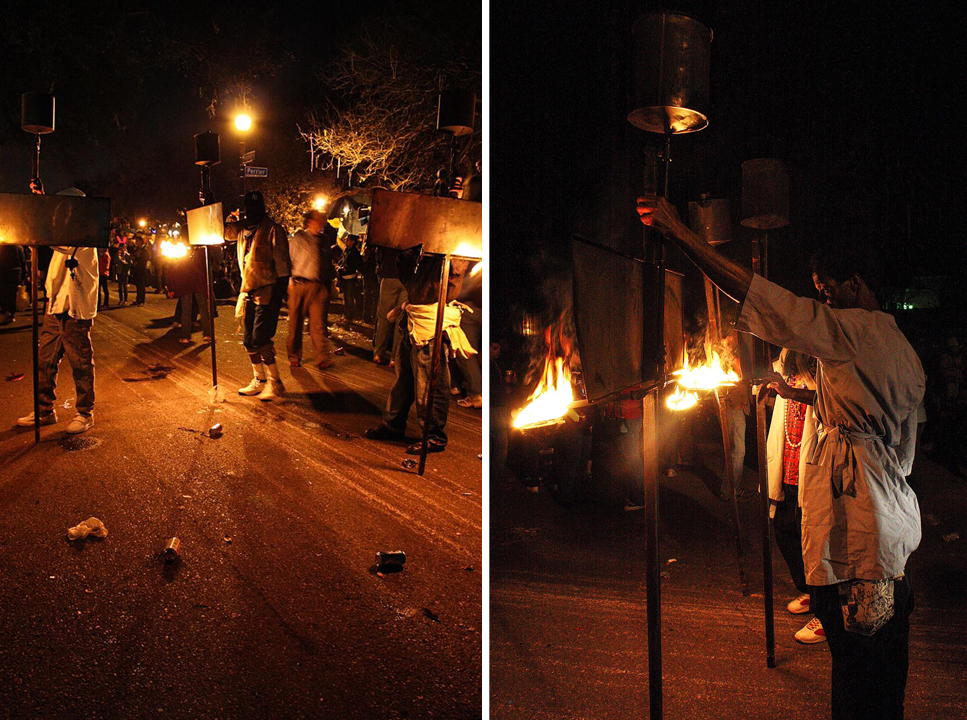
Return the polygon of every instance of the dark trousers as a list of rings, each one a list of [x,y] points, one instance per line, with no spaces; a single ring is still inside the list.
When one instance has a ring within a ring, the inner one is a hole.
[[[365,277],[363,281],[364,294],[363,307],[363,318],[366,323],[375,324],[377,307],[380,291],[380,282],[378,278],[374,276],[372,277]]]
[[[260,305],[255,303],[251,296],[246,299],[244,317],[244,333],[243,344],[249,354],[250,359],[253,364],[263,363],[270,364],[275,364],[275,351],[273,341],[277,328],[281,307],[286,291],[289,278],[285,277],[278,279],[273,286],[269,303]]]
[[[101,293],[103,293],[103,307],[109,307],[109,276],[105,275],[99,275],[98,304],[101,305]]]
[[[126,303],[128,300],[128,284],[130,269],[126,264],[118,267],[117,275],[119,302]]]
[[[894,594],[895,609],[893,618],[882,628],[870,637],[846,631],[840,606],[838,584],[812,588],[811,608],[822,623],[832,658],[831,700],[833,720],[902,720],[905,689],[908,671],[909,616],[915,605],[909,578],[895,581]]]
[[[288,292],[289,332],[287,343],[287,350],[290,361],[301,361],[302,353],[304,320],[308,317],[309,325],[309,333],[316,352],[315,363],[323,362],[329,359],[330,351],[324,330],[323,319],[329,296],[328,286],[322,282],[298,281],[293,279],[290,283]]]
[[[46,415],[53,411],[56,382],[60,360],[66,355],[72,370],[76,391],[76,408],[79,414],[91,415],[94,404],[94,368],[93,353],[90,336],[93,320],[75,320],[66,313],[56,315],[45,314],[39,338],[39,397],[40,415]]]
[[[9,268],[0,270],[0,313],[4,313],[15,314],[17,295],[19,289],[21,278],[21,274],[19,268]]]
[[[420,347],[412,346],[406,326],[406,317],[404,313],[401,322],[401,338],[395,360],[396,379],[390,393],[383,416],[383,422],[390,429],[401,433],[405,431],[407,419],[411,407],[415,401],[421,422],[425,416],[425,403],[428,384],[433,343]],[[447,421],[450,399],[450,375],[446,356],[447,346],[443,345],[438,362],[436,381],[431,401],[432,408],[429,417],[428,436],[445,445],[448,440],[444,429]]]
[[[361,280],[356,277],[351,279],[340,279],[340,289],[343,295],[345,321],[348,323],[353,321],[359,319],[362,310],[361,285]]]
[[[776,543],[788,567],[794,583],[801,594],[809,591],[806,583],[802,551],[801,528],[802,516],[801,509],[798,505],[797,486],[783,485],[785,498],[777,504],[773,524]]]
[[[147,269],[142,267],[135,267],[132,273],[132,278],[136,286],[136,303],[141,304],[145,303],[145,288]]]
[[[190,339],[192,334],[195,311],[196,307],[199,313],[203,337],[211,339],[211,324],[208,299],[205,293],[196,292],[179,298],[179,305],[175,311],[180,311],[180,315],[176,314],[182,325],[179,333],[182,338]]]
[[[395,356],[401,333],[398,323],[389,321],[386,316],[391,311],[408,300],[405,288],[398,278],[386,278],[381,281],[374,340],[374,357],[380,360],[387,361]]]

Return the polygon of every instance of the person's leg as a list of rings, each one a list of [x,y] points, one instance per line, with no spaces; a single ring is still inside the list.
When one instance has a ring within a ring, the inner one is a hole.
[[[136,302],[139,304],[144,304],[145,300],[145,292],[146,272],[143,268],[136,271],[136,277],[135,281],[137,294],[136,295]]]
[[[324,305],[328,298],[328,291],[323,283],[311,283],[307,294],[306,307],[309,324],[309,332],[315,351],[314,361],[317,365],[321,363],[324,364],[330,361],[330,353],[329,344],[324,332],[323,321],[323,311]]]
[[[203,338],[212,340],[212,332],[210,310],[207,293],[194,293],[195,303],[199,310],[199,317]]]
[[[447,436],[444,429],[448,415],[450,400],[450,375],[446,354],[447,348],[445,344],[441,347],[436,370],[434,389],[430,399],[431,407],[428,415],[425,407],[427,390],[430,380],[433,342],[419,348],[413,348],[413,363],[416,380],[415,386],[417,411],[422,422],[429,422],[428,437],[434,439],[438,445],[446,446]]]
[[[804,563],[802,553],[801,530],[801,510],[798,506],[797,497],[797,488],[794,486],[784,485],[785,498],[777,504],[773,524],[776,543],[789,570],[793,581],[800,594],[809,592],[805,579]]]
[[[76,390],[76,401],[75,406],[79,414],[88,417],[93,414],[95,395],[95,384],[93,352],[91,341],[92,320],[77,320],[67,317],[64,322],[63,329],[63,341],[68,361],[71,366]]]
[[[179,321],[181,326],[179,334],[182,339],[190,339],[192,332],[192,294],[179,297],[177,309],[180,309]]]
[[[908,671],[909,616],[914,606],[913,594],[908,579],[904,578],[894,583],[894,617],[872,636],[868,637],[845,630],[840,604],[839,586],[835,585],[813,588],[812,607],[823,625],[832,658],[831,688],[832,692],[832,720],[902,720],[905,689]]]
[[[415,379],[414,374],[415,369],[412,364],[412,349],[408,335],[404,329],[404,337],[399,346],[395,360],[396,379],[391,389],[383,415],[383,424],[392,431],[401,435],[405,432],[408,415],[414,400]],[[400,322],[405,322],[405,317]]]
[[[288,334],[286,344],[288,358],[291,364],[298,364],[302,359],[303,329],[305,317],[308,283],[298,283],[290,281],[288,299]]]
[[[100,306],[107,307],[109,306],[109,278],[103,275],[99,275],[98,292],[98,303]],[[101,300],[103,294],[103,304]]]
[[[262,390],[266,382],[266,374],[260,351],[254,344],[254,332],[257,307],[253,299],[250,297],[245,300],[243,319],[243,344],[248,354],[253,371],[253,378],[249,384],[239,389],[238,394],[249,396],[258,395]]]
[[[333,296],[334,288],[332,281],[325,281],[324,285],[326,289],[326,294],[324,299],[322,312],[323,314],[323,328],[325,337],[329,339],[329,308],[331,300]]]
[[[253,329],[252,341],[260,355],[265,368],[267,379],[265,386],[259,394],[259,399],[266,401],[272,400],[281,395],[284,389],[276,362],[276,357],[273,339],[276,332],[281,308],[288,284],[288,278],[279,278],[273,287],[269,303],[261,306],[257,306]]]
[[[482,324],[481,312],[480,308],[473,308],[474,313],[464,313],[461,319],[461,327],[466,335],[471,346],[477,350],[477,354],[467,358],[456,357],[455,362],[466,382],[467,400],[474,404],[482,398],[482,354],[481,350]]]
[[[39,377],[38,389],[40,413],[41,417],[52,413],[55,400],[55,390],[59,364],[65,352],[63,335],[63,321],[55,315],[45,313],[40,331],[38,363]]]
[[[376,314],[376,323],[374,337],[374,358],[378,361],[384,362],[388,361],[393,348],[393,334],[395,323],[390,322],[386,316],[393,308],[392,302],[396,294],[393,290],[392,285],[393,279],[387,278],[381,281]]]

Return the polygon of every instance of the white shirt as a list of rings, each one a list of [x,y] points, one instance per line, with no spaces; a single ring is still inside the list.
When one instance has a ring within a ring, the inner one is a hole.
[[[54,252],[48,269],[45,288],[48,299],[47,314],[68,313],[70,317],[79,320],[93,319],[97,311],[98,289],[98,267],[97,250],[93,248],[78,248],[59,246],[53,248]],[[73,254],[78,263],[73,279],[65,263]]]
[[[876,580],[895,577],[903,573],[906,561],[922,539],[918,500],[905,479],[913,467],[918,407],[924,395],[925,379],[920,360],[889,314],[858,309],[835,309],[811,299],[800,298],[755,274],[735,328],[818,359],[816,414],[818,429],[816,447],[809,449],[800,479],[803,520],[802,539],[807,584],[827,585],[854,579]]]

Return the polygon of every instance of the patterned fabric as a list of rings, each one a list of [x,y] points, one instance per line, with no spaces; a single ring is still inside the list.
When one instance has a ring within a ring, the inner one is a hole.
[[[806,412],[806,404],[788,400],[785,404],[783,462],[783,483],[787,485],[798,486],[799,478],[800,450],[803,434]],[[793,374],[787,380],[787,384],[795,388],[803,388],[807,387],[805,380],[797,374]]]
[[[840,602],[844,620],[844,626],[847,631],[870,637],[881,628],[894,616],[894,579],[884,579],[882,580],[856,580],[843,583],[839,585]]]

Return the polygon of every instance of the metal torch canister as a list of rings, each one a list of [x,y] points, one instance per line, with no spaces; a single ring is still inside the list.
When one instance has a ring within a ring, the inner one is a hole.
[[[376,553],[376,564],[380,567],[401,567],[405,564],[406,558],[404,551],[397,551],[385,552],[381,551]]]
[[[173,537],[168,542],[163,552],[163,556],[166,563],[170,563],[174,562],[180,558],[180,551],[181,541],[177,537]]]

